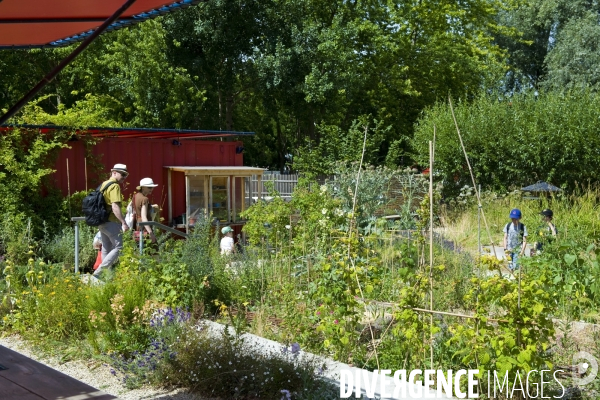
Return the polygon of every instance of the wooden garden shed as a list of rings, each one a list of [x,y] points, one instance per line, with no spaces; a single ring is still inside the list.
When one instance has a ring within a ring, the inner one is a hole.
[[[169,220],[173,220],[174,190],[174,176],[183,175],[185,180],[185,213],[176,226],[180,228],[185,228],[188,232],[191,225],[192,227],[201,213],[206,216],[211,215],[221,224],[236,226],[243,224],[240,214],[251,205],[254,197],[258,197],[262,189],[261,181],[264,170],[259,168],[240,166],[166,166],[167,173],[168,201],[168,214]],[[251,182],[253,176],[258,180],[258,194],[253,192]]]
[[[122,186],[124,200],[131,198],[141,179],[149,176],[159,185],[152,194],[151,202],[160,205],[162,224],[189,227],[188,216],[195,212],[213,213],[220,223],[240,223],[239,215],[251,202],[253,197],[259,196],[249,183],[251,178],[261,180],[264,169],[243,166],[243,143],[234,138],[255,134],[251,132],[120,128],[89,128],[84,131],[76,131],[66,148],[61,149],[54,168],[53,179],[56,187],[66,196],[95,188],[109,176],[111,167],[119,162],[128,166],[129,175]],[[66,127],[21,125],[20,129],[37,129],[46,134],[51,134],[56,130],[70,130]],[[98,142],[91,147],[80,138],[84,135],[90,136]],[[1,131],[16,127],[0,127]]]

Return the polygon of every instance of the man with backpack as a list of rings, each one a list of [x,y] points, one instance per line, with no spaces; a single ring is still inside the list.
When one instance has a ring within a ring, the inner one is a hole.
[[[111,177],[100,185],[99,189],[103,196],[105,203],[106,210],[109,214],[108,221],[98,225],[101,234],[102,248],[102,262],[93,274],[97,278],[103,269],[110,268],[117,261],[123,245],[122,233],[130,229],[129,228],[121,211],[121,203],[122,199],[120,183],[124,181],[128,175],[127,167],[123,164],[116,164],[111,170]]]
[[[522,215],[520,209],[514,209],[510,211],[509,218],[512,220],[503,228],[504,236],[503,246],[505,251],[509,256],[509,269],[513,271],[519,268],[518,263],[518,258],[524,254],[526,246],[528,233],[526,227],[520,221]]]

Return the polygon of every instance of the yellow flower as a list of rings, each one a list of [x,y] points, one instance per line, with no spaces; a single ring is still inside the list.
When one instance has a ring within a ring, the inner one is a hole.
[[[52,296],[56,294],[56,293],[54,291],[49,294]]]

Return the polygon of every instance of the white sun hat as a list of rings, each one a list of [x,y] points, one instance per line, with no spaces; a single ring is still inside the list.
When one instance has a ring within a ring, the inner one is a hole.
[[[152,187],[156,187],[159,185],[154,183],[152,178],[144,178],[140,180],[140,185],[135,189],[140,190],[141,190],[141,187],[149,187],[154,188]]]

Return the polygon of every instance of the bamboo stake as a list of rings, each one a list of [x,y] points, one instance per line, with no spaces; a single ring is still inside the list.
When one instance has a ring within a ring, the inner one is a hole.
[[[356,201],[359,184],[361,168],[364,160],[364,156],[366,148],[366,142],[368,130],[368,125],[364,127],[364,135],[362,151],[361,158],[358,169],[357,173],[357,177],[353,199],[352,214],[352,218],[350,223],[349,230],[348,234],[351,239],[352,233],[354,223],[356,220],[355,212],[356,206]],[[349,240],[348,245],[348,258],[352,264],[354,271],[355,278],[360,292],[361,298],[364,299],[364,294],[359,280],[356,271],[356,266],[353,259],[351,257],[350,250],[351,243]],[[371,323],[369,321],[369,328],[371,336],[372,343],[375,344],[374,334]],[[378,371],[380,368],[377,351],[374,345],[374,350]],[[367,307],[365,302],[365,311],[368,311]]]
[[[290,225],[289,234],[288,253],[288,279],[290,279],[291,275],[291,263],[292,243],[292,218],[290,214]]]
[[[85,183],[85,190],[87,193],[88,188],[88,184],[87,169],[87,157],[84,157],[84,165]]]
[[[407,309],[419,312],[430,313],[436,314],[463,318],[470,319],[481,320],[481,317],[475,315],[471,315],[456,313],[432,310],[414,307],[404,306],[400,306],[396,303],[384,302],[372,300],[362,299],[355,296],[356,299],[369,303],[372,303],[385,306],[392,308]],[[506,323],[511,323],[508,320],[491,318],[486,318],[486,321]],[[532,321],[528,323],[532,325],[537,325],[536,321]],[[515,321],[514,324],[522,324],[522,321]]]
[[[519,315],[520,317],[521,299],[521,268],[519,268],[518,277],[518,309]],[[517,329],[517,340],[519,348],[521,347],[521,333],[520,329]]]
[[[429,289],[430,293],[429,300],[430,310],[433,311],[433,239],[433,175],[434,145],[432,140],[429,143],[430,163],[429,172],[429,190],[430,212],[430,230],[429,234],[430,246],[429,275],[430,287]],[[430,314],[430,368],[433,369],[433,314]],[[434,140],[435,138],[435,124],[434,126]]]
[[[495,246],[494,241],[492,237],[486,217],[481,204],[481,200],[480,193],[477,187],[473,172],[462,138],[457,122],[454,112],[451,99],[449,95],[449,102],[450,108],[461,145],[468,167],[472,181],[474,190],[475,190],[478,202],[478,206],[481,211],[481,213],[487,233],[491,243],[493,253],[495,254]]]
[[[433,165],[435,158],[435,142],[436,128],[434,123],[433,128],[433,141],[429,141],[429,309],[433,312]],[[430,324],[429,329],[429,348],[430,352],[429,356],[431,365],[431,369],[433,369],[433,314],[430,314],[429,319]]]
[[[70,184],[69,165],[69,161],[67,157],[66,159],[66,166],[67,176],[68,192],[68,196],[69,214],[69,218],[71,218],[72,217],[71,212],[71,205],[70,201],[71,197],[70,192]]]

